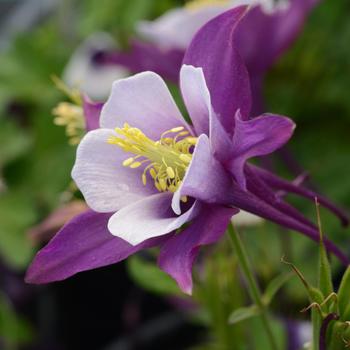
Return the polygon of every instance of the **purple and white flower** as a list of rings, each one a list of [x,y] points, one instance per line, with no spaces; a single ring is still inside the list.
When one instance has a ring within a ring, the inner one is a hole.
[[[250,120],[251,95],[248,72],[237,50],[230,39],[234,34],[240,20],[246,11],[246,7],[239,7],[220,16],[220,29],[215,19],[208,23],[196,36],[185,56],[185,63],[180,70],[180,86],[184,102],[192,124],[185,121],[161,77],[154,72],[145,72],[114,82],[111,94],[101,111],[100,128],[87,133],[78,148],[72,175],[91,210],[75,218],[62,229],[47,246],[38,253],[27,274],[27,282],[42,283],[64,279],[78,272],[115,263],[142,249],[156,246],[160,247],[159,266],[176,280],[181,289],[188,294],[192,291],[192,266],[201,246],[213,243],[221,238],[232,217],[242,209],[302,233],[317,241],[319,237],[317,227],[279,196],[279,190],[295,191],[296,186],[246,162],[250,158],[270,154],[285,144],[294,132],[295,124],[288,118],[268,113]],[[331,242],[326,241],[327,248],[347,264],[348,260]],[[320,197],[319,201],[341,216],[338,210]],[[300,189],[300,195],[312,198],[318,195]]]

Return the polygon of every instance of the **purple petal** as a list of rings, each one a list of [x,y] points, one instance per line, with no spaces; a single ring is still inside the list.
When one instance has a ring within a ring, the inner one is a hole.
[[[138,128],[148,136],[154,140],[158,140],[163,132],[176,127],[183,126],[188,127],[174,101],[163,79],[158,75],[152,72],[144,72],[128,78],[115,81],[113,85],[111,94],[101,111],[100,124],[102,128],[108,128],[113,129],[116,127],[123,127],[124,123],[128,123],[132,127]]]
[[[245,171],[247,178],[247,184],[248,190],[260,199],[272,206],[283,213],[296,220],[312,228],[313,229],[317,229],[317,226],[304,216],[296,209],[292,206],[282,200],[282,198],[275,193],[263,180],[260,176],[256,174],[255,168],[250,165],[245,167]]]
[[[87,95],[83,95],[83,108],[86,125],[86,130],[89,131],[100,128],[99,127],[99,120],[101,111],[103,106],[103,102],[95,102],[90,99]]]
[[[289,193],[293,193],[300,196],[310,199],[314,202],[316,197],[321,205],[328,209],[341,219],[343,225],[346,226],[349,224],[349,215],[327,199],[323,196],[309,189],[304,188],[296,184],[287,181],[267,171],[260,168],[254,167],[254,171],[256,171],[263,180],[276,190],[281,190]]]
[[[159,260],[159,267],[176,280],[180,288],[187,294],[191,294],[192,290],[192,266],[198,254],[200,246],[214,243],[221,238],[224,233],[231,218],[239,210],[218,206],[213,205],[203,207],[201,212],[193,221],[190,226],[178,234],[175,234],[162,245]]]
[[[305,224],[305,223],[298,220],[287,214],[265,201],[259,198],[253,193],[242,190],[240,186],[234,184],[232,191],[232,205],[239,208],[274,222],[282,226],[302,233],[313,240],[319,243],[319,233],[317,229]],[[350,261],[346,255],[333,243],[329,240],[325,238],[325,244],[328,251],[333,253],[340,261],[346,265],[350,264]]]
[[[221,164],[213,157],[210,147],[210,143],[208,138],[206,135],[202,134],[199,138],[194,151],[192,160],[184,178],[182,185],[173,196],[172,207],[175,213],[179,214],[181,212],[180,205],[180,198],[183,196],[189,196],[207,203],[216,204],[226,204],[230,203],[231,196],[229,190],[232,182],[231,177],[225,170]]]
[[[270,154],[283,145],[290,139],[295,128],[295,124],[288,118],[275,115],[263,115],[248,121],[241,120],[239,111],[236,115],[236,124],[233,139],[233,152],[232,159],[229,165],[230,170],[240,185],[245,189],[244,164],[248,159],[257,156],[262,156]]]
[[[253,7],[241,21],[236,31],[237,46],[247,66],[249,72],[252,77],[258,74],[266,72],[275,62],[291,45],[295,40],[301,31],[309,13],[319,1],[317,0],[291,0],[288,6],[284,6],[275,10],[271,13],[268,13],[259,6]]]
[[[211,148],[214,155],[220,162],[225,163],[231,158],[234,150],[232,141],[230,136],[224,128],[219,119],[217,114],[214,111],[210,116],[210,128],[209,135]]]
[[[185,223],[190,220],[198,213],[198,206],[196,202],[182,215],[176,216],[171,208],[171,201],[173,194],[170,192],[164,192],[155,194],[130,205],[120,210],[111,217],[108,223],[109,230],[112,234],[121,238],[131,244],[136,245],[148,239],[155,237],[162,236],[181,227]]]
[[[247,10],[247,6],[242,6],[226,12],[215,18],[202,27],[195,36],[186,52],[183,63],[197,67],[202,67],[211,96],[214,110],[217,114],[223,126],[229,133],[233,133],[234,123],[234,116],[236,111],[240,109],[244,119],[248,118],[251,107],[251,94],[248,74],[245,65],[233,43],[233,39],[237,25]]]
[[[72,172],[72,176],[77,185],[82,192],[89,207],[98,212],[114,212],[131,203],[156,192],[155,187],[150,182],[144,187],[141,177],[143,170],[141,167],[136,169],[131,169],[122,165],[123,161],[131,156],[116,146],[107,142],[110,137],[115,135],[114,131],[109,129],[99,129],[91,131],[85,135],[78,147],[76,159]]]
[[[243,58],[249,72],[253,99],[253,103],[251,115],[254,116],[260,115],[264,110],[262,87],[265,74],[284,52],[287,51],[299,35],[310,12],[319,1],[317,0],[290,0],[288,6],[284,6],[267,13],[259,6],[253,7],[241,21],[236,31],[236,44],[239,51]]]
[[[263,90],[264,92],[264,74],[252,74],[250,75],[250,79],[252,98],[252,105],[251,116],[253,117],[258,116],[265,112],[266,111]]]
[[[107,222],[112,214],[101,214],[91,211],[81,214],[64,226],[50,242],[46,247],[39,251],[27,272],[26,278],[26,282],[31,283],[40,284],[63,280],[79,272],[96,268],[116,263],[126,258],[130,255],[142,249],[152,247],[161,243],[163,239],[154,239],[137,246],[132,246],[126,242],[119,238],[112,236],[107,229]]]

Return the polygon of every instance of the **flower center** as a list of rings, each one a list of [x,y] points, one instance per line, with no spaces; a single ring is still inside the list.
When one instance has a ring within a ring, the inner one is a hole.
[[[163,192],[167,191],[174,192],[179,188],[184,177],[186,170],[192,159],[192,151],[197,141],[197,137],[192,137],[188,131],[182,126],[173,128],[164,132],[157,142],[147,137],[140,129],[132,127],[125,123],[123,128],[116,128],[115,132],[121,136],[113,136],[108,139],[108,143],[116,145],[126,152],[134,154],[135,156],[128,158],[123,162],[123,166],[133,169],[138,168],[143,165],[146,165],[142,174],[142,181],[145,186],[147,182],[147,178],[151,178],[158,191]]]

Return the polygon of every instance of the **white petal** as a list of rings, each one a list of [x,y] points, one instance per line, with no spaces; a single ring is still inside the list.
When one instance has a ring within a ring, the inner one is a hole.
[[[184,102],[191,118],[197,135],[204,134],[209,134],[209,120],[212,110],[210,94],[207,86],[202,68],[197,68],[187,65],[183,65],[180,72],[180,86]]]
[[[87,203],[92,209],[98,212],[113,212],[148,195],[152,194],[156,191],[152,184],[145,186],[142,183],[141,177],[142,169],[132,169],[123,167],[122,162],[130,156],[115,145],[109,144],[107,141],[110,136],[114,135],[113,131],[109,129],[98,129],[88,133],[83,139],[78,147],[76,161],[72,173],[73,178],[82,192]]]
[[[178,126],[187,126],[166,85],[160,76],[152,72],[143,72],[132,77],[114,82],[111,94],[108,100],[105,104],[101,112],[100,124],[102,128],[109,128],[122,127],[125,122],[132,126],[140,129],[149,137],[157,141],[161,134],[165,131]]]
[[[199,205],[196,201],[192,207],[181,216],[175,216],[171,208],[171,203],[172,193],[166,192],[153,195],[141,200],[122,209],[113,215],[110,219],[108,225],[109,231],[114,235],[121,238],[131,244],[136,245],[148,239],[164,235],[177,229],[195,216],[198,211]]]

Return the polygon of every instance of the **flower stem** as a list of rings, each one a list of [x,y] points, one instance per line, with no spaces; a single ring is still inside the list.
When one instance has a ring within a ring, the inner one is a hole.
[[[261,319],[265,329],[272,350],[277,350],[278,348],[277,344],[270,325],[267,310],[262,298],[261,292],[259,288],[250,264],[248,256],[243,243],[239,235],[235,230],[231,222],[228,227],[228,231],[232,244],[237,255],[238,260],[242,271],[245,277],[247,282],[248,290],[252,299],[256,305],[260,308],[261,312]]]

